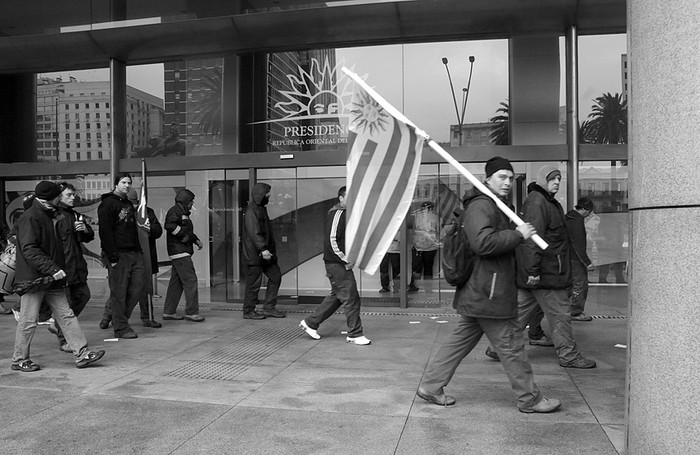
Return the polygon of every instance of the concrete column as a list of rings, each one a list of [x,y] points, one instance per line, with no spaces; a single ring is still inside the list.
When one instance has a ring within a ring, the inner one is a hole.
[[[36,161],[36,153],[37,149],[36,138],[36,74],[14,74],[0,75],[0,87],[2,91],[0,106],[0,162],[8,163],[15,162],[29,162]]]
[[[110,181],[113,183],[115,177],[119,170],[119,159],[127,157],[126,143],[126,66],[123,62],[111,58],[110,63],[111,126],[110,127],[111,136]]]
[[[700,318],[700,181],[699,175],[700,127],[700,54],[698,50],[697,25],[700,21],[700,3],[696,0],[636,0],[628,2],[628,59],[631,78],[629,104],[630,137],[629,150],[630,161],[631,265],[629,307],[627,438],[627,454],[691,454],[700,451],[700,338],[697,331]]]

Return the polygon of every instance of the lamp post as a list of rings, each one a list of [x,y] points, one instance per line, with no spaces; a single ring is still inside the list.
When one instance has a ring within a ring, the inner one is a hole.
[[[60,97],[56,96],[55,101],[55,134],[54,138],[55,140],[56,158],[56,162],[60,161],[59,144],[59,98]]]
[[[475,60],[475,56],[469,56],[470,68],[467,86],[468,87],[462,88],[461,114],[457,104],[455,92],[448,64],[448,59],[445,57],[442,58],[442,62],[445,66],[449,82],[454,104],[458,126],[459,142],[459,146],[463,146],[463,129],[464,121],[472,76],[473,71],[473,67]]]

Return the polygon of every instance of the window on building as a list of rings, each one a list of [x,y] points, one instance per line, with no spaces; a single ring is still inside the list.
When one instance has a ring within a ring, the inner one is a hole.
[[[76,152],[76,160],[81,160],[81,152]]]
[[[87,155],[87,160],[91,160],[92,158],[92,152],[90,151],[88,151],[86,155]]]

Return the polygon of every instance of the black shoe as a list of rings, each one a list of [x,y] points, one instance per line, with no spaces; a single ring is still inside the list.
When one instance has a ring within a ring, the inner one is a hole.
[[[18,363],[14,363],[11,365],[11,369],[17,371],[28,372],[32,372],[40,370],[40,365],[36,364],[30,360],[25,360]]]
[[[492,350],[490,346],[489,346],[485,352],[485,355],[492,359],[496,361],[500,361],[499,355],[494,351]]]
[[[98,351],[90,351],[82,358],[76,363],[76,368],[84,368],[90,364],[95,362],[99,360],[104,356],[105,352],[103,349]]]
[[[285,318],[286,314],[276,309],[273,309],[269,310],[264,310],[260,313],[266,317],[279,318]]]
[[[383,287],[377,292],[382,293],[386,293],[390,292],[390,289],[386,287]]]
[[[106,318],[104,318],[100,321],[99,325],[100,329],[104,329],[103,330],[108,328],[111,322],[111,320]]]
[[[414,285],[410,285],[408,289],[408,293],[411,293],[409,294],[415,293],[419,291],[419,288]]]
[[[255,311],[250,311],[252,312],[247,312],[243,314],[243,318],[246,319],[250,319],[259,320],[266,319],[266,315],[259,313]]]
[[[154,320],[145,320],[141,322],[143,322],[143,326],[145,327],[152,328],[161,328],[162,326],[162,324]]]
[[[449,406],[453,405],[457,402],[453,397],[445,395],[444,392],[440,394],[435,394],[428,391],[422,387],[419,387],[416,393],[420,398],[438,405],[445,406]]]
[[[126,329],[122,331],[116,331],[114,332],[115,338],[132,339],[138,338],[138,336],[133,330],[129,329]]]

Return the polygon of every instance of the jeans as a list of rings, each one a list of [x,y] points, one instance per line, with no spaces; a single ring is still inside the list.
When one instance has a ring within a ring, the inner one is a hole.
[[[516,318],[508,319],[496,319],[478,318],[462,315],[453,331],[449,335],[437,352],[423,378],[421,385],[430,392],[439,394],[450,381],[461,362],[474,348],[484,333],[499,357],[506,374],[517,397],[519,409],[528,409],[540,402],[542,398],[542,394],[534,381],[534,375],[524,346],[522,329],[518,326]]]
[[[281,282],[281,271],[279,267],[276,263],[267,263],[260,265],[247,265],[248,268],[243,309],[244,313],[254,312],[255,308],[258,303],[258,295],[262,282],[262,275],[265,274],[268,278],[264,302],[263,306],[264,310],[272,310],[276,309],[278,293]]]
[[[325,267],[331,286],[331,291],[329,295],[325,297],[313,314],[305,319],[308,326],[316,331],[320,324],[335,313],[341,305],[344,306],[348,329],[347,337],[358,337],[363,335],[363,329],[360,316],[360,312],[361,302],[357,287],[356,281],[352,270],[346,270],[344,264],[334,263],[325,263]]]
[[[65,290],[66,295],[70,308],[76,317],[79,316],[87,304],[91,296],[89,286],[85,283],[75,283],[66,287]],[[51,309],[45,304],[41,304],[38,320],[41,321],[47,321],[51,316]],[[59,325],[57,335],[60,345],[66,344],[66,339]]]
[[[43,299],[45,300],[52,312],[55,320],[65,336],[68,345],[73,351],[76,362],[88,352],[87,341],[72,310],[70,309],[64,289],[53,289],[31,293],[27,293],[21,296],[20,320],[17,325],[14,350],[12,360],[14,364],[30,359],[30,345],[36,330],[39,310]]]
[[[584,311],[585,305],[588,293],[588,272],[585,265],[579,261],[571,261],[572,271],[572,277],[573,283],[572,287],[571,304],[570,312],[572,316],[580,316]]]
[[[186,303],[185,310],[185,315],[195,315],[199,313],[198,281],[192,260],[190,256],[180,258],[172,259],[172,264],[171,275],[166,294],[163,312],[165,314],[175,314],[181,297],[184,291]]]
[[[570,303],[567,290],[534,289],[530,290],[518,289],[518,323],[522,331],[540,307],[547,317],[552,341],[561,363],[569,363],[581,356],[575,341],[571,324]]]
[[[140,317],[143,322],[153,320],[155,316],[153,308],[152,297],[151,295],[150,297],[146,290],[146,288],[144,285],[144,292],[143,290],[139,301],[140,313]],[[154,274],[152,277],[156,275]]]
[[[109,301],[111,308],[113,325],[115,333],[131,330],[128,322],[133,310],[138,302],[145,283],[144,270],[143,253],[134,251],[132,252],[119,252],[119,260],[113,268],[110,264],[108,270],[110,293]]]

